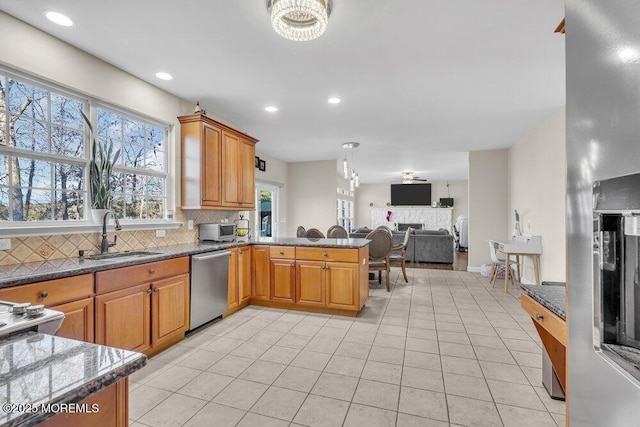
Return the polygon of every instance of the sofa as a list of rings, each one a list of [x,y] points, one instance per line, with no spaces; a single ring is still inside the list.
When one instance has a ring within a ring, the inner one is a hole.
[[[452,264],[454,259],[454,236],[444,229],[439,230],[414,230],[409,239],[406,258],[407,262],[445,263]],[[356,229],[348,236],[351,238],[366,238],[367,234],[373,230],[367,228]],[[394,244],[401,243],[404,241],[405,232],[393,231],[393,238]]]

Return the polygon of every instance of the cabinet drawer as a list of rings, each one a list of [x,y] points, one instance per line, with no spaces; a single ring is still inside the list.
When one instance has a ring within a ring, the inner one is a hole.
[[[358,262],[358,250],[356,249],[317,248],[300,247],[296,247],[296,259],[307,260],[327,261]]]
[[[296,252],[296,247],[280,246],[271,246],[270,249],[270,258],[290,259],[294,259]]]
[[[182,257],[173,259],[113,269],[96,273],[96,293],[101,294],[112,291],[129,287],[138,284],[157,280],[171,276],[189,272],[189,257]]]
[[[543,328],[563,345],[567,346],[567,326],[565,321],[546,308],[526,294],[522,292],[521,297],[521,307],[531,316],[532,320]]]
[[[46,281],[25,285],[2,289],[0,291],[0,300],[15,302],[28,302],[34,304],[42,304],[49,306],[88,297],[93,295],[93,274],[82,275]]]

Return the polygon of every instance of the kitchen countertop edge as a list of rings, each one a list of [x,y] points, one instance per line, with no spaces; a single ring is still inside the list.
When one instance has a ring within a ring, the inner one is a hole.
[[[250,245],[295,246],[357,249],[368,245],[369,240],[363,239],[318,239],[311,240],[304,238],[263,238],[263,239],[245,242],[237,242],[219,243],[215,242],[193,243],[150,248],[144,250],[157,253],[148,255],[117,258],[105,260],[93,260],[88,256],[83,259],[73,258],[0,266],[0,289],[14,286],[23,285],[101,271],[158,261]]]
[[[65,392],[61,395],[45,403],[48,404],[75,404],[127,377],[147,364],[147,358],[144,354],[131,351],[127,353],[137,354],[137,357],[128,361],[122,365],[115,367],[110,371],[79,386]],[[58,414],[38,411],[33,413],[24,413],[12,419],[0,424],[3,427],[9,427],[27,425],[33,425],[44,421]],[[17,341],[29,339],[45,334],[33,332],[28,332],[1,339],[0,344],[10,341]],[[97,344],[89,343],[84,343],[84,345],[98,346],[105,347]],[[66,338],[56,337],[59,340]]]
[[[555,314],[563,320],[566,320],[566,313],[565,309],[566,299],[566,290],[564,286],[554,286],[534,285],[520,284],[522,291],[546,308]]]

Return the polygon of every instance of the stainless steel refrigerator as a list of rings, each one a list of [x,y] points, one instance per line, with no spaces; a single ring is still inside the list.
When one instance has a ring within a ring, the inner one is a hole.
[[[638,206],[632,205],[626,212],[619,196],[640,195],[640,181],[633,177],[622,181],[608,181],[612,178],[640,173],[640,0],[566,0],[567,132],[567,167],[568,299],[568,326],[569,418],[571,427],[586,426],[611,427],[640,425],[640,369],[626,365],[602,349],[607,340],[606,335],[626,337],[622,324],[625,316],[630,318],[629,327],[632,333],[639,316],[633,302],[613,303],[608,309],[602,299],[611,290],[610,285],[622,286],[622,291],[612,292],[620,298],[626,294],[639,295],[638,258],[627,260],[631,270],[630,282],[620,285],[622,273],[614,262],[631,255],[630,244],[637,251],[639,239],[631,234],[627,237],[624,220],[628,226],[634,218]],[[598,202],[613,201],[621,217],[617,223],[606,216],[606,209],[598,209]],[[618,196],[609,196],[602,189],[617,187]],[[608,316],[614,318],[609,330],[603,319]],[[610,316],[616,310],[624,312],[622,317]],[[600,280],[608,275],[613,278],[610,283]]]

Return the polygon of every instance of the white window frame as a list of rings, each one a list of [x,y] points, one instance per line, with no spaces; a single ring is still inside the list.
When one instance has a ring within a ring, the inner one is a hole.
[[[6,146],[0,146],[0,153],[36,159],[82,165],[84,169],[84,180],[87,184],[83,190],[84,194],[84,220],[70,221],[57,220],[35,221],[14,221],[10,220],[0,222],[0,237],[23,237],[45,235],[88,233],[101,229],[101,224],[93,224],[89,211],[90,205],[90,198],[88,182],[88,167],[90,155],[90,142],[88,126],[84,125],[84,157],[76,159],[57,155],[26,151],[18,148]],[[0,74],[9,79],[15,79],[82,102],[85,110],[92,123],[97,123],[97,108],[105,109],[151,125],[165,128],[164,167],[164,173],[147,169],[127,168],[122,165],[115,169],[120,172],[141,174],[141,175],[162,177],[165,181],[165,210],[172,209],[174,192],[170,175],[171,166],[169,164],[170,138],[173,134],[172,124],[120,108],[48,82],[13,70],[7,67],[0,66]],[[145,219],[121,220],[123,229],[132,230],[155,229],[177,229],[183,223],[165,221],[163,217],[156,219]],[[5,116],[6,138],[9,138],[8,131],[8,124],[11,114],[8,97]]]

